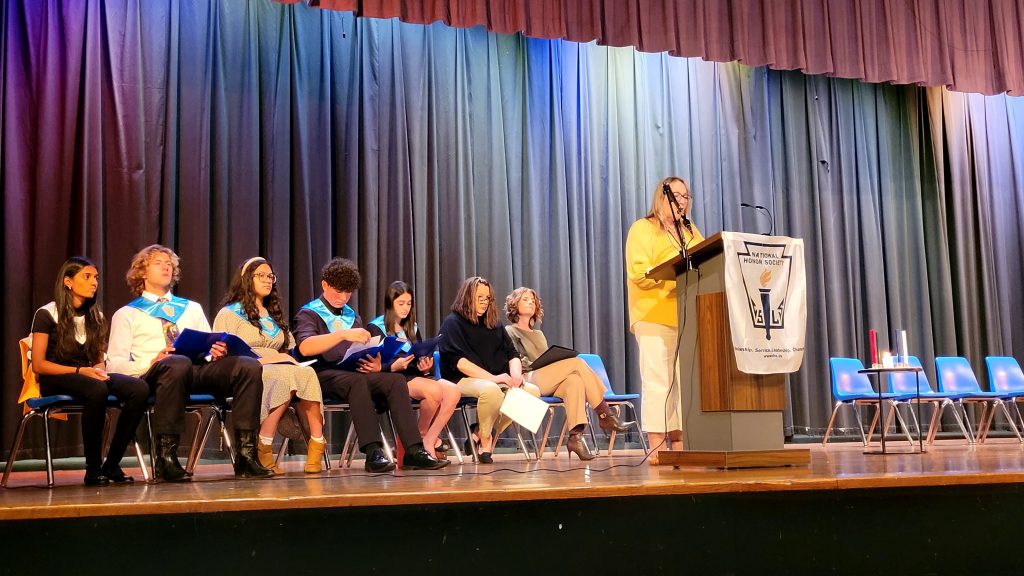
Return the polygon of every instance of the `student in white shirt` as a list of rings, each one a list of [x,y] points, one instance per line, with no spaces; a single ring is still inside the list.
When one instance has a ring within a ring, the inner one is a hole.
[[[208,359],[195,364],[187,357],[176,354],[172,344],[180,332],[187,328],[209,332],[211,327],[200,305],[170,293],[180,276],[179,258],[170,248],[153,244],[136,254],[126,275],[128,285],[137,298],[113,314],[111,321],[111,332],[108,347],[108,371],[142,377],[156,396],[152,423],[159,455],[154,466],[156,479],[166,481],[183,481],[191,478],[177,459],[179,437],[184,431],[184,412],[188,394],[210,394],[223,399],[231,396],[236,450],[234,470],[237,477],[267,477],[274,473],[259,463],[256,450],[256,430],[259,424],[260,404],[262,393],[262,366],[255,358],[228,356],[224,342],[218,342],[210,349]]]

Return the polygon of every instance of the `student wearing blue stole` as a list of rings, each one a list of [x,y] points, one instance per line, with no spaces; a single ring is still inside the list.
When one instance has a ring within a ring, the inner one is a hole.
[[[396,281],[389,286],[385,293],[384,303],[385,313],[371,321],[367,328],[373,336],[394,335],[405,341],[400,356],[382,365],[382,371],[400,373],[406,377],[411,398],[420,400],[419,411],[419,430],[425,446],[432,447],[437,458],[446,458],[451,446],[441,440],[440,436],[456,407],[461,395],[456,385],[444,379],[434,379],[433,355],[416,358],[409,354],[412,342],[421,340],[416,320],[413,291],[409,285],[401,281]]]
[[[387,472],[395,468],[385,455],[375,408],[375,400],[390,410],[396,433],[406,452],[402,463],[405,469],[438,469],[448,464],[448,460],[438,461],[424,448],[413,412],[406,379],[400,374],[382,372],[380,356],[363,358],[357,371],[342,370],[338,365],[353,343],[367,343],[371,334],[363,328],[360,318],[348,304],[352,294],[361,284],[361,277],[354,263],[344,258],[335,258],[326,264],[321,271],[322,297],[307,304],[297,313],[294,323],[294,332],[298,350],[303,359],[316,359],[315,367],[324,394],[348,403],[361,450],[366,454],[365,469],[369,472]]]
[[[63,263],[54,288],[54,301],[37,310],[32,325],[32,369],[37,374],[41,393],[45,395],[67,394],[78,398],[83,404],[81,424],[86,463],[84,481],[87,486],[104,486],[110,483],[130,483],[134,479],[124,473],[119,464],[145,412],[148,388],[144,381],[130,376],[106,373],[103,355],[106,344],[106,322],[97,300],[99,274],[95,266],[86,258],[74,257]],[[108,397],[112,393],[122,403],[115,431],[110,443],[105,464],[102,459],[102,444]]]
[[[261,465],[283,474],[284,469],[275,465],[272,443],[280,422],[294,398],[298,410],[308,425],[310,436],[304,469],[305,473],[319,473],[326,443],[323,433],[322,393],[316,373],[311,367],[297,365],[297,361],[287,352],[295,346],[282,307],[277,285],[278,278],[267,259],[255,257],[244,262],[234,275],[222,308],[214,319],[214,329],[240,336],[259,356],[262,365],[263,397],[260,416],[258,455]]]
[[[210,394],[223,399],[232,397],[232,417],[235,439],[234,474],[239,477],[266,477],[274,473],[259,464],[256,449],[256,429],[259,423],[260,401],[262,392],[261,365],[255,358],[228,356],[224,342],[215,343],[209,353],[209,360],[195,365],[188,357],[174,354],[173,343],[180,332],[187,328],[210,333],[210,326],[200,304],[173,295],[170,290],[179,281],[179,257],[170,248],[152,244],[136,254],[126,275],[128,285],[137,298],[113,314],[108,352],[109,371],[140,377],[148,383],[155,400],[152,423],[159,454],[154,466],[156,479],[166,481],[183,481],[191,478],[178,461],[177,454],[180,434],[184,432],[185,401],[189,393]]]

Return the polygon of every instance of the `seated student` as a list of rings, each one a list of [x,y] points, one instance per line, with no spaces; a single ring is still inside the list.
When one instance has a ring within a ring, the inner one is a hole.
[[[456,382],[462,395],[478,398],[478,431],[480,438],[480,463],[492,463],[493,438],[495,433],[500,434],[512,421],[499,413],[507,389],[521,387],[534,396],[541,396],[536,385],[524,381],[520,359],[511,340],[500,322],[489,282],[482,277],[472,277],[463,281],[451,307],[451,312],[442,324],[440,332],[444,335],[440,344],[442,377]]]
[[[588,421],[585,404],[590,404],[598,415],[600,427],[606,432],[625,432],[632,423],[623,424],[613,414],[604,400],[605,386],[583,359],[576,357],[554,362],[536,370],[530,370],[530,365],[540,357],[549,347],[544,333],[534,327],[543,320],[544,311],[543,303],[534,290],[520,286],[505,298],[505,316],[512,324],[505,327],[521,358],[526,374],[526,381],[536,384],[544,395],[555,396],[563,400],[570,429],[566,445],[570,455],[575,452],[581,460],[589,460],[595,457],[582,440],[582,434]]]
[[[385,313],[371,321],[367,327],[372,336],[394,335],[407,342],[402,347],[402,355],[382,365],[382,371],[400,373],[405,376],[411,397],[420,400],[419,430],[425,446],[432,447],[437,458],[447,458],[447,452],[452,447],[441,440],[440,435],[453,413],[460,398],[458,388],[452,383],[443,379],[433,379],[434,369],[433,355],[416,358],[408,353],[411,349],[411,342],[421,341],[421,337],[417,323],[412,289],[405,282],[395,281],[387,288],[384,301]]]
[[[272,444],[279,423],[289,407],[293,398],[298,397],[297,409],[302,412],[309,427],[310,437],[304,471],[308,473],[319,473],[326,444],[323,434],[322,391],[315,371],[309,367],[298,366],[296,360],[286,352],[295,346],[282,309],[276,284],[277,277],[268,261],[260,256],[246,260],[234,275],[222,308],[214,319],[214,331],[236,334],[258,353],[262,364],[263,398],[260,415],[258,455],[261,465],[282,474],[285,469],[275,466]]]
[[[215,343],[209,352],[209,360],[196,365],[187,357],[176,354],[172,345],[181,331],[187,328],[209,332],[210,326],[199,304],[171,294],[171,288],[180,280],[179,258],[170,248],[152,244],[136,254],[126,275],[128,285],[137,298],[112,316],[108,360],[109,371],[140,377],[147,382],[155,398],[152,421],[158,453],[154,468],[156,479],[166,481],[183,481],[191,478],[178,461],[177,454],[180,434],[184,431],[185,402],[189,394],[210,394],[222,399],[231,397],[236,456],[233,469],[237,477],[267,477],[274,473],[259,463],[256,451],[256,438],[262,390],[261,365],[254,358],[227,356],[224,342]]]
[[[145,412],[148,387],[141,379],[119,374],[106,374],[103,356],[107,338],[105,320],[97,300],[99,272],[90,261],[81,257],[73,257],[63,264],[58,274],[54,289],[54,301],[38,309],[32,323],[32,369],[39,377],[40,392],[44,395],[70,394],[83,402],[81,422],[86,464],[84,483],[89,486],[104,486],[110,483],[127,483],[135,480],[122,471],[120,462]],[[109,447],[106,462],[102,462],[101,446],[106,416],[107,398],[112,393],[123,403]]]
[[[395,466],[385,456],[374,401],[384,404],[390,410],[396,433],[406,450],[402,465],[408,469],[438,469],[447,465],[448,461],[438,461],[424,447],[417,427],[405,378],[400,374],[382,372],[380,355],[360,359],[358,371],[344,370],[337,366],[353,343],[367,343],[371,334],[362,327],[360,318],[347,303],[361,282],[361,277],[354,263],[346,259],[334,258],[324,266],[321,272],[321,297],[305,305],[296,315],[294,325],[298,351],[304,359],[316,359],[315,368],[324,393],[349,404],[352,418],[362,451],[366,454],[365,470],[376,473],[392,471]]]

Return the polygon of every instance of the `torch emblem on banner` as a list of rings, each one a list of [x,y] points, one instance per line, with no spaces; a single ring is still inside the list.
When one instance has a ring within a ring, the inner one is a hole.
[[[785,329],[785,311],[789,286],[791,262],[791,256],[784,255],[786,244],[775,244],[744,242],[745,252],[737,252],[752,323],[755,328],[764,329],[765,340],[772,340],[772,330]]]

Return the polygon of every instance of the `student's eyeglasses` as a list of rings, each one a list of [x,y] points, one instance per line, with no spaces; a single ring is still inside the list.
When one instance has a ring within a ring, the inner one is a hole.
[[[261,281],[265,281],[269,280],[272,284],[276,284],[277,276],[273,273],[268,273],[258,272],[253,275]]]
[[[475,300],[479,303],[488,303],[493,300],[493,298],[489,296],[477,296]]]

